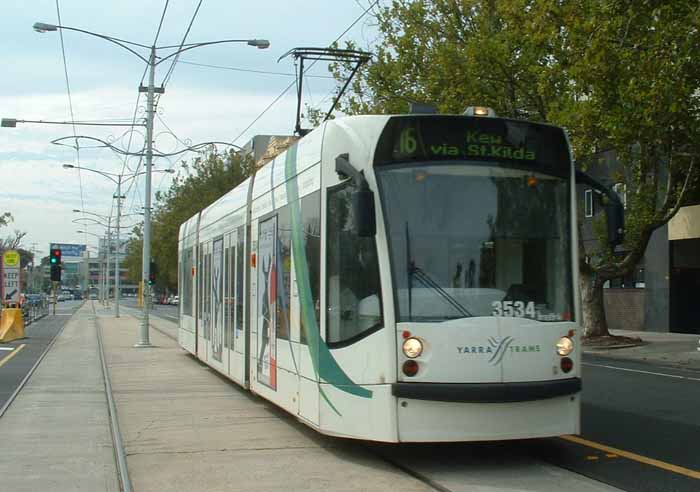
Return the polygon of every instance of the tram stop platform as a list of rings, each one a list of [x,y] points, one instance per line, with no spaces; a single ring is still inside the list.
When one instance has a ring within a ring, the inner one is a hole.
[[[89,300],[72,317],[53,346],[0,421],[0,491],[120,491],[116,454],[110,431],[110,415],[103,376],[98,331],[101,336],[126,457],[126,464],[133,491],[286,491],[416,491],[443,490],[381,457],[381,446],[320,435],[266,401],[239,388],[180,349],[175,340],[177,325],[153,315],[150,335],[154,348],[134,348],[139,328],[138,312],[124,307],[121,317]],[[504,472],[499,464],[503,457],[482,467],[489,475],[470,475],[468,481],[454,476],[450,491],[471,491],[560,490],[562,481],[583,492],[609,492],[616,489],[544,463],[534,463],[531,468],[524,467],[525,457],[516,458],[517,467]]]

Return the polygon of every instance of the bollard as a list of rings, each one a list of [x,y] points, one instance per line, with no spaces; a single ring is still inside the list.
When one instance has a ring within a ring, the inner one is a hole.
[[[0,319],[0,342],[7,342],[25,337],[24,327],[25,327],[22,309],[16,308],[5,308],[2,312],[2,316]]]

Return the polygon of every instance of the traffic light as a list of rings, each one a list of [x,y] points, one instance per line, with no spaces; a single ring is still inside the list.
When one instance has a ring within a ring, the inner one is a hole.
[[[150,263],[149,273],[149,277],[148,281],[149,285],[153,285],[156,283],[157,275],[158,271],[156,263],[152,260]]]
[[[61,262],[61,249],[55,248],[50,249],[50,275],[51,281],[57,282],[61,282],[61,269],[62,271]]]
[[[61,249],[56,248],[52,248],[50,251],[50,264],[52,265],[61,264]]]

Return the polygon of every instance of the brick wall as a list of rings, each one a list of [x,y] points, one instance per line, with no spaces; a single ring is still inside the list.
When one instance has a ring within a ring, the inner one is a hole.
[[[645,289],[604,289],[604,301],[607,320],[610,329],[622,329],[640,331],[644,331],[645,295]]]

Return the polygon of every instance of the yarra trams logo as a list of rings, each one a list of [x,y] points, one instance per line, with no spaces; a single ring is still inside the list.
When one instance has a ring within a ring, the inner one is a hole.
[[[526,345],[516,344],[514,337],[509,336],[499,340],[494,337],[489,337],[487,345],[457,346],[458,353],[467,356],[480,356],[478,355],[488,356],[488,363],[492,365],[496,365],[502,362],[505,356],[510,353],[536,353],[541,352],[541,348],[539,344],[533,345]]]

